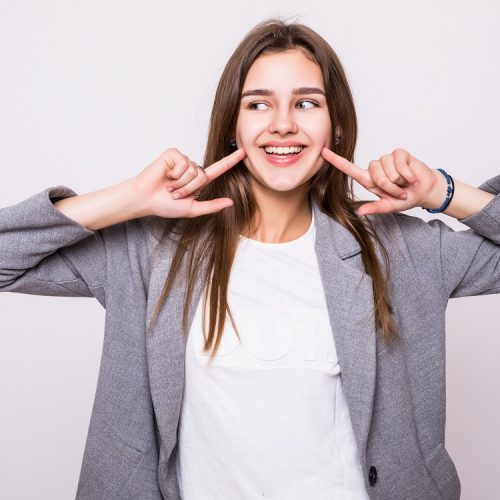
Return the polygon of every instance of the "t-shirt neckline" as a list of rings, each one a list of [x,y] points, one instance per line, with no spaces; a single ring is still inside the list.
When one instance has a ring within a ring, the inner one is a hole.
[[[264,242],[246,237],[240,234],[240,242],[244,242],[248,245],[252,245],[267,248],[281,248],[298,245],[304,241],[312,234],[314,227],[314,210],[312,213],[311,222],[307,231],[296,239],[285,242],[273,243],[275,242]]]

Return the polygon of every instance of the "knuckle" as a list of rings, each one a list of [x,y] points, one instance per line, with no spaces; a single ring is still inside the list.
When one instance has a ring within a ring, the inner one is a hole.
[[[360,175],[361,181],[365,183],[363,184],[369,185],[373,185],[373,177],[368,170],[364,170]]]
[[[178,163],[180,161],[182,161],[183,157],[182,153],[177,149],[175,148],[171,148],[169,149],[168,149],[164,156],[168,159],[169,159],[169,163],[173,164],[174,165]]]
[[[196,167],[191,167],[189,171],[190,176],[190,180],[195,179],[198,175],[198,168]]]
[[[168,168],[168,169],[165,175],[166,175],[167,178],[172,179],[177,179],[177,177],[173,168]]]
[[[187,167],[187,166],[184,162],[180,162],[176,164],[173,170],[173,173],[176,179],[180,178],[184,173]]]
[[[402,181],[403,179],[401,175],[396,171],[397,172],[391,172],[389,176],[388,176],[391,181],[391,182],[395,183],[398,181]]]
[[[179,179],[180,175],[180,170],[175,165],[171,170],[171,171],[169,175],[171,178],[176,180]]]

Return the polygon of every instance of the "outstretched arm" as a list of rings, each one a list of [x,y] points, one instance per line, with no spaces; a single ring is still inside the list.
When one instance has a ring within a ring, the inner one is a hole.
[[[420,218],[401,212],[419,205],[428,208],[439,208],[445,199],[447,183],[441,172],[432,169],[403,150],[395,150],[392,155],[386,155],[370,163],[369,169],[365,170],[330,151],[325,149],[322,154],[328,161],[378,196],[380,200],[363,204],[358,211],[359,215],[373,215],[393,212],[394,218],[406,243],[406,247],[418,272],[430,276],[442,295],[447,298],[500,293],[500,175],[493,177],[476,188],[460,181],[455,181],[455,193],[450,203],[443,213],[456,218],[469,227],[468,230],[455,231],[440,219],[433,219],[427,222]]]

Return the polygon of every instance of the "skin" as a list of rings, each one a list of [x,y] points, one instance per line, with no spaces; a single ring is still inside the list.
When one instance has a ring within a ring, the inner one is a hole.
[[[311,177],[320,169],[324,162],[320,152],[328,143],[331,133],[331,124],[325,96],[321,93],[293,94],[292,88],[316,88],[324,92],[323,77],[320,67],[298,50],[268,54],[258,57],[250,68],[243,86],[242,95],[249,90],[264,89],[271,91],[274,95],[251,95],[242,98],[236,128],[236,141],[247,153],[244,163],[251,174],[251,184],[259,209],[260,225],[246,236],[265,242],[282,242],[296,239],[308,229],[312,215],[307,200]],[[289,166],[277,166],[270,163],[261,147],[271,141],[294,141],[307,147],[299,161]]]

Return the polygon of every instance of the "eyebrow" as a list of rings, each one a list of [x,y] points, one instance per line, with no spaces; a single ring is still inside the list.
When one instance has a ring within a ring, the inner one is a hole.
[[[325,96],[325,92],[322,89],[314,87],[301,87],[292,89],[292,95],[316,94],[320,94]],[[249,96],[274,96],[274,91],[267,89],[253,89],[245,91],[241,94],[241,98]]]

